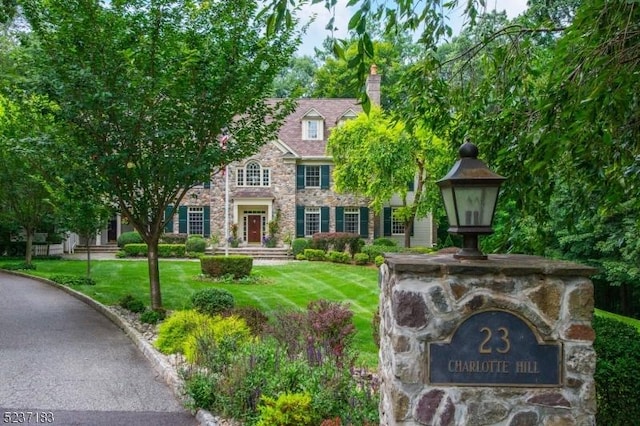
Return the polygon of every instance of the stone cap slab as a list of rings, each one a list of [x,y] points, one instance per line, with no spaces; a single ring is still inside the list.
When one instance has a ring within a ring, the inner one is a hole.
[[[398,273],[404,272],[437,274],[442,275],[481,275],[488,274],[514,276],[530,275],[534,274],[560,276],[589,277],[598,272],[595,268],[571,262],[552,259],[537,256],[521,255],[509,255],[497,254],[489,255],[487,260],[465,260],[453,258],[453,254],[406,254],[388,253],[384,255],[386,263],[391,271]]]

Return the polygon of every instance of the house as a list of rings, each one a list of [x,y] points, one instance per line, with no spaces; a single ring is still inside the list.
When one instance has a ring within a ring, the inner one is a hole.
[[[278,238],[280,245],[286,240],[298,237],[309,237],[318,232],[344,232],[357,233],[366,241],[383,235],[395,239],[402,245],[404,236],[404,224],[392,217],[393,208],[400,205],[400,198],[394,197],[381,213],[370,211],[367,198],[335,192],[332,183],[333,162],[326,149],[328,137],[331,129],[363,112],[357,99],[299,99],[295,110],[285,121],[278,134],[278,139],[265,144],[256,154],[229,166],[229,222],[237,227],[237,234],[243,245],[260,245],[269,232],[269,222],[277,220],[279,227]],[[209,182],[195,187],[188,192],[173,219],[165,228],[168,233],[200,234],[206,237],[216,237],[223,241],[225,233],[225,174],[219,173]],[[433,246],[435,239],[431,217],[415,221],[412,245]],[[380,76],[374,66],[367,82],[367,89],[372,102],[380,104]],[[106,234],[118,235],[127,228],[116,218]],[[100,237],[103,244],[108,241]]]

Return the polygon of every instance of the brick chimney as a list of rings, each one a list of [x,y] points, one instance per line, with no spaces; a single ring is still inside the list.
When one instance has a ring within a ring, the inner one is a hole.
[[[381,76],[377,72],[377,64],[372,64],[370,68],[370,73],[366,81],[366,92],[370,100],[372,105],[380,106],[381,96],[381,91],[380,87],[381,81]]]

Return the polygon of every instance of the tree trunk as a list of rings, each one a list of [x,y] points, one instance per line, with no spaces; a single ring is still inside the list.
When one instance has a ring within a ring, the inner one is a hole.
[[[91,253],[90,246],[91,245],[87,244],[87,277],[90,278],[91,276]]]
[[[148,265],[150,286],[151,308],[155,311],[162,310],[162,299],[161,295],[159,271],[158,254],[158,239],[154,239],[151,243],[147,243],[148,247]]]
[[[412,220],[405,222],[404,243],[405,248],[410,248],[411,246],[411,235],[413,227],[413,220]]]
[[[25,262],[28,266],[32,264],[32,257],[33,241],[34,231],[30,229],[25,229],[26,233],[26,247]]]

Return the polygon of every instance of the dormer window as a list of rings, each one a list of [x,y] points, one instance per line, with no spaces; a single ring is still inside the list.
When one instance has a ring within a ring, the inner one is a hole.
[[[343,124],[347,121],[353,119],[357,117],[357,114],[351,109],[347,110],[343,115],[338,118],[336,125],[339,126]]]
[[[251,161],[246,164],[244,168],[238,168],[237,171],[236,182],[237,186],[261,186],[266,187],[270,186],[270,169],[262,167],[257,161]]]
[[[302,119],[302,140],[324,140],[324,118],[317,111],[313,110],[308,111]]]

